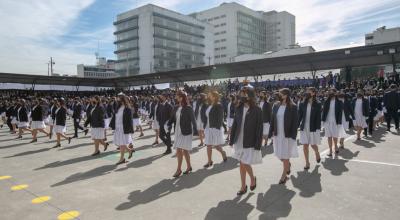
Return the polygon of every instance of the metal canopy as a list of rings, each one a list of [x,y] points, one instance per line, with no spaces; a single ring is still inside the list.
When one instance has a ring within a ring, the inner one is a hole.
[[[5,73],[0,73],[0,83],[12,83],[52,85],[90,86],[97,87],[124,87],[176,82],[180,82],[204,80],[250,76],[311,71],[335,69],[350,67],[356,67],[400,63],[400,41],[396,42],[367,46],[356,47],[325,51],[306,54],[261,59],[208,66],[154,73],[108,79],[82,78],[77,77],[51,76],[21,74]]]

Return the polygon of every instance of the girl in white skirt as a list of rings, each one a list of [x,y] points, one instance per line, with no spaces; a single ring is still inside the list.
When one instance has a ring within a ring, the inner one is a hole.
[[[228,134],[226,140],[229,141],[230,137],[231,129],[235,115],[235,111],[236,107],[237,104],[236,99],[234,95],[230,95],[229,98],[229,102],[227,108],[227,120]]]
[[[169,130],[171,130],[172,124],[175,124],[175,137],[173,146],[176,151],[177,163],[178,161],[177,169],[173,177],[175,178],[179,177],[182,173],[182,167],[183,157],[185,158],[187,167],[185,172],[182,174],[189,174],[192,170],[189,151],[193,150],[192,149],[193,137],[193,133],[197,133],[196,122],[194,115],[194,112],[192,108],[188,103],[187,94],[181,91],[177,91],[176,98],[179,104],[177,108],[168,123]]]
[[[333,146],[334,144],[335,153],[338,154],[339,152],[338,145],[337,145],[341,132],[345,132],[342,124],[343,102],[337,99],[336,94],[336,89],[332,88],[329,91],[328,97],[323,106],[322,120],[324,123],[325,135],[328,139],[328,143],[330,152],[327,156],[332,157],[333,151]]]
[[[18,107],[17,113],[18,129],[19,131],[17,139],[21,139],[24,131],[28,131],[31,133],[33,132],[31,131],[33,130],[29,129],[29,119],[28,110],[26,105],[26,101],[23,99],[21,99],[20,102],[19,109]]]
[[[11,112],[11,118],[12,132],[10,133],[14,134],[16,133],[16,129],[18,122],[17,120],[18,110],[19,107],[17,102],[15,103],[13,103]]]
[[[204,166],[205,169],[213,165],[212,156],[212,151],[213,147],[220,152],[224,162],[228,161],[227,160],[226,152],[222,149],[222,145],[225,143],[224,138],[224,132],[222,122],[223,124],[223,106],[219,103],[220,96],[217,91],[213,91],[208,94],[208,97],[210,105],[206,111],[205,118],[206,120],[202,122],[205,124],[204,135],[205,133],[205,143],[207,146],[207,154],[208,162]]]
[[[57,104],[57,99],[53,99],[53,101],[52,101],[49,114],[50,118],[49,127],[50,125],[50,139],[52,138],[53,130],[53,129],[55,125],[55,113],[58,107]]]
[[[360,90],[357,94],[357,99],[356,97],[353,101],[353,105],[354,117],[353,124],[357,132],[357,140],[361,139],[361,134],[362,130],[368,126],[366,122],[368,114],[368,107],[369,105],[367,99],[363,99],[365,98]]]
[[[263,132],[264,146],[267,146],[268,144],[268,137],[270,128],[270,124],[272,112],[272,103],[269,102],[269,94],[264,91],[263,90],[260,94],[260,108],[262,109],[263,115]]]
[[[160,129],[159,123],[157,117],[157,113],[159,102],[159,98],[156,96],[153,101],[152,105],[151,106],[150,119],[152,120],[152,124],[151,127],[154,131],[156,133],[155,138],[155,140],[153,144],[151,145],[158,145],[159,143],[159,127]]]
[[[132,157],[134,150],[127,147],[132,143],[132,138],[131,136],[134,132],[132,122],[132,112],[128,98],[122,92],[118,96],[118,110],[114,115],[110,123],[110,127],[114,130],[113,143],[119,147],[120,153],[120,158],[116,165],[124,164],[126,161],[124,155],[127,150],[129,154],[128,160]]]
[[[62,137],[67,140],[68,140],[69,145],[73,137],[69,137],[65,135],[66,130],[66,126],[67,110],[66,108],[64,99],[61,98],[57,103],[57,108],[55,112],[55,120],[54,124],[53,131],[56,135],[57,139],[57,144],[52,148],[56,148],[61,147],[61,137]]]
[[[298,119],[298,115],[297,106],[291,101],[290,96],[290,90],[286,88],[279,90],[280,103],[275,104],[272,113],[270,132],[269,137],[273,137],[273,144],[274,152],[275,156],[282,161],[283,165],[283,171],[280,179],[279,184],[285,184],[288,179],[287,175],[291,174],[291,167],[290,158],[294,158],[298,157],[298,152],[296,140],[297,133]]]
[[[103,100],[103,107],[105,112],[104,115],[104,141],[107,141],[107,130],[109,129],[109,125],[111,120],[111,118],[113,114],[113,107],[110,103],[108,99],[109,98],[104,97]]]
[[[202,93],[201,93],[197,102],[195,111],[195,115],[197,124],[197,128],[199,135],[200,143],[198,146],[198,147],[202,147],[204,144],[204,135],[205,137],[204,130],[204,122],[206,119],[205,113],[208,107],[207,103],[206,102],[206,94]]]
[[[232,127],[231,136],[229,144],[231,147],[233,144],[234,152],[233,157],[240,162],[241,189],[236,194],[240,196],[247,192],[246,175],[247,173],[250,178],[250,190],[253,191],[256,187],[256,178],[253,173],[252,165],[262,163],[262,155],[260,150],[262,145],[263,134],[262,111],[260,107],[256,104],[254,88],[248,87],[244,87],[240,93],[241,103],[237,109]]]
[[[43,121],[43,116],[44,114],[43,109],[38,100],[34,100],[33,103],[34,105],[32,109],[32,115],[31,113],[32,119],[32,125],[31,123],[32,135],[33,135],[31,143],[37,142],[37,137],[38,131],[39,131],[45,134],[48,136],[51,134],[46,131],[45,130],[46,126],[44,120]]]
[[[347,133],[345,133],[349,130],[350,126],[350,121],[352,121],[354,117],[354,115],[352,107],[351,102],[349,102],[347,98],[345,93],[341,92],[338,95],[338,99],[345,104],[343,106],[342,119],[342,123],[343,129],[341,133],[340,131],[339,137],[340,137],[339,141],[340,147],[339,145],[339,149],[344,149],[344,141],[346,137],[348,137]]]
[[[303,150],[305,158],[306,164],[304,170],[310,170],[309,152],[309,148],[310,144],[314,151],[316,158],[317,163],[320,163],[321,159],[318,147],[321,143],[321,138],[320,134],[321,126],[321,106],[320,102],[316,100],[316,89],[313,87],[308,88],[306,93],[304,102],[301,102],[299,108],[299,113],[300,135],[300,142],[303,146]]]
[[[104,151],[106,151],[108,147],[108,143],[104,141],[105,137],[105,124],[104,120],[105,110],[102,104],[99,96],[95,96],[92,100],[92,105],[93,107],[90,114],[91,137],[94,142],[95,148],[95,152],[90,156],[95,156],[100,154],[100,153],[99,147],[101,143],[104,147]]]
[[[133,109],[133,119],[132,121],[134,129],[139,129],[140,133],[139,137],[143,137],[144,135],[143,130],[141,124],[141,120],[139,114],[139,107],[137,97],[133,97],[131,100],[131,102]]]

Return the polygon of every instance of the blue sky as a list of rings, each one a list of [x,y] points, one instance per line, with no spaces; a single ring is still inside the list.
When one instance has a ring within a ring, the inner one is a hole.
[[[117,14],[145,4],[151,3],[186,14],[217,6],[225,1],[215,0],[154,0],[55,0],[1,0],[0,5],[0,26],[2,30],[0,34],[0,72],[8,72],[38,74],[47,74],[47,63],[50,56],[54,57],[56,64],[54,68],[56,72],[66,74],[76,74],[76,64],[83,63],[92,65],[95,61],[94,53],[99,49],[100,55],[111,59],[115,58],[113,53],[114,47],[113,22]],[[324,50],[350,46],[364,45],[364,34],[372,31],[381,26],[394,27],[400,26],[400,0],[337,0],[333,1],[319,0],[284,0],[276,1],[240,0],[236,2],[256,10],[267,10],[288,11],[296,16],[296,41],[305,46],[311,45],[318,50]]]

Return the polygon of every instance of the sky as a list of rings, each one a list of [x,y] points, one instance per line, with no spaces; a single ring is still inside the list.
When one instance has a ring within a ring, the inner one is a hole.
[[[76,75],[76,65],[81,63],[89,65],[96,63],[95,53],[99,52],[100,56],[115,60],[114,49],[113,22],[118,14],[143,5],[150,3],[173,10],[183,14],[187,14],[215,7],[224,2],[219,0],[111,0],[0,0],[0,72],[32,74],[47,74],[49,58],[54,57],[54,73]],[[364,35],[382,26],[390,27],[400,27],[400,0],[337,0],[333,1],[321,0],[282,0],[278,1],[256,0],[238,0],[236,2],[252,9],[267,11],[273,10],[280,11],[286,11],[296,16],[296,42],[303,46],[312,46],[318,51],[346,47],[364,45]]]

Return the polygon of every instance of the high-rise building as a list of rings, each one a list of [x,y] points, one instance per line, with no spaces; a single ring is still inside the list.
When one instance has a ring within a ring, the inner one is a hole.
[[[197,67],[214,63],[213,29],[212,25],[200,21],[192,17],[150,4],[149,4],[118,15],[114,25],[116,30],[114,33],[116,39],[115,43],[116,47],[115,53],[117,57],[115,69],[120,76],[125,76],[180,69]]]
[[[365,45],[370,45],[386,43],[398,41],[400,41],[400,27],[386,29],[386,25],[375,30],[374,32],[366,34],[365,37]]]
[[[214,42],[215,64],[222,63],[232,62],[233,57],[243,54],[261,54],[268,51],[276,51],[287,48],[291,45],[295,45],[295,16],[285,11],[281,12],[271,11],[272,12],[255,11],[237,3],[234,2],[230,3],[223,3],[216,7],[203,11],[191,14],[194,17],[203,22],[208,22],[214,26]]]

